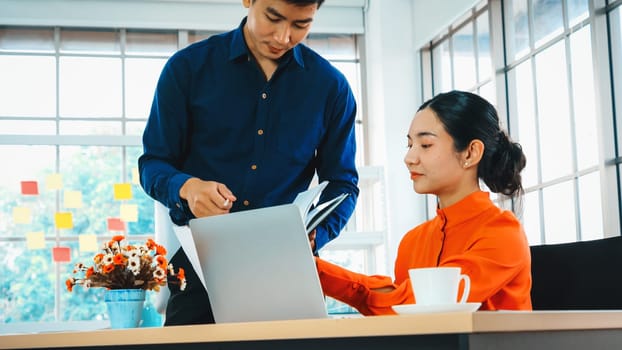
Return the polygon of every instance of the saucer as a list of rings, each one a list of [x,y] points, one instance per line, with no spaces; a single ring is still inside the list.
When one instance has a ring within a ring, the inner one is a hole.
[[[392,306],[393,310],[400,314],[408,314],[431,313],[456,312],[473,312],[477,310],[482,304],[478,302],[471,302],[469,303],[441,304],[437,305],[404,304],[400,305],[396,305]]]

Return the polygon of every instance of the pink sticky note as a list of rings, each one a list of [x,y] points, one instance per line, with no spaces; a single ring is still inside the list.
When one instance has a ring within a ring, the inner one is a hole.
[[[21,181],[21,193],[24,195],[38,195],[38,183],[35,181]]]
[[[71,261],[70,252],[70,247],[53,247],[53,261],[56,262],[69,262]]]
[[[121,219],[117,218],[108,218],[107,221],[108,226],[108,230],[113,231],[125,231],[125,224]]]

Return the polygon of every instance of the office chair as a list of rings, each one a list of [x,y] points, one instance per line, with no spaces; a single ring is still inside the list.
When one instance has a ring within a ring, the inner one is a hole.
[[[531,246],[532,269],[532,284],[531,297],[534,310],[569,310],[592,309],[622,309],[622,236],[586,241],[559,244]]]

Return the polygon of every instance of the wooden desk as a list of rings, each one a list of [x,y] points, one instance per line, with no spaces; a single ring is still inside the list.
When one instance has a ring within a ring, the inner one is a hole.
[[[114,330],[109,329],[93,331],[32,334],[0,335],[0,349],[56,348],[139,349],[322,349],[458,349],[462,350],[481,349],[526,349],[530,350],[579,349],[622,349],[622,311],[543,311],[539,312],[490,312],[434,314],[399,316],[259,322]]]

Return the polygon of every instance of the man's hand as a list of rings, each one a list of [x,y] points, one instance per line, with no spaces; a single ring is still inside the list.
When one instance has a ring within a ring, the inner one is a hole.
[[[236,198],[230,190],[224,184],[212,181],[204,181],[198,178],[189,178],[182,186],[179,191],[180,197],[186,200],[191,211],[195,217],[203,217],[224,214],[229,212]]]

